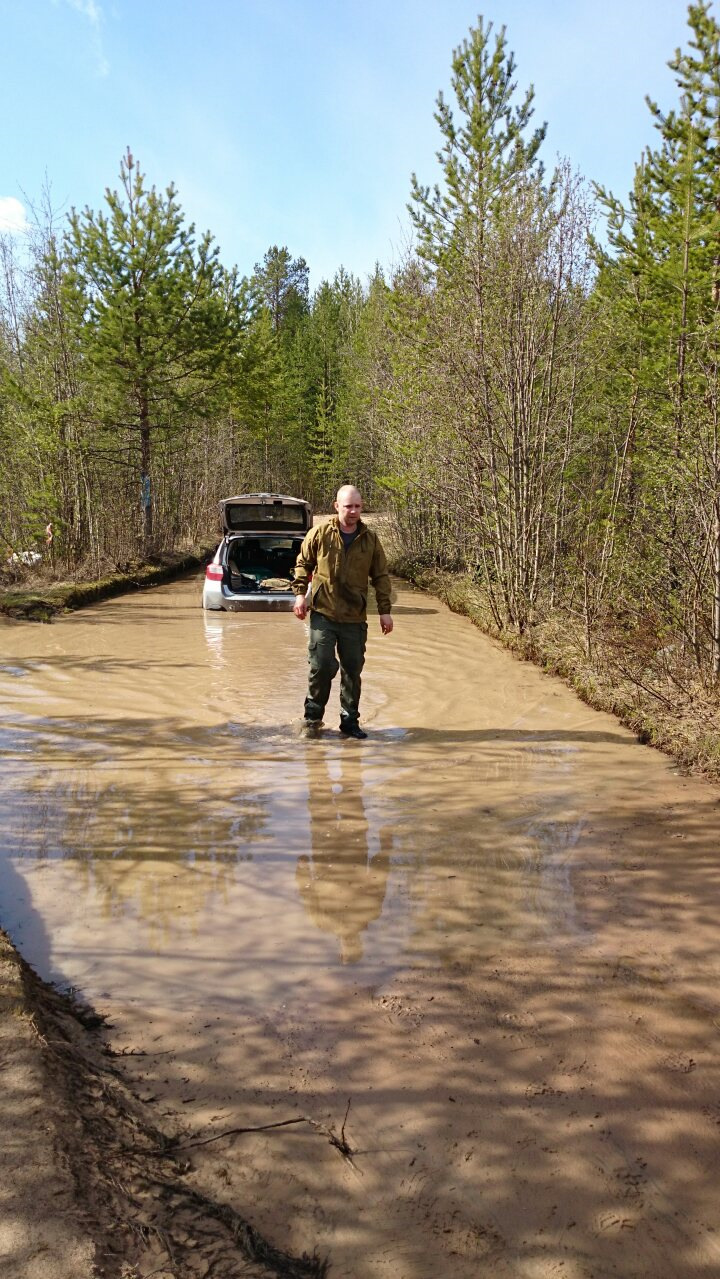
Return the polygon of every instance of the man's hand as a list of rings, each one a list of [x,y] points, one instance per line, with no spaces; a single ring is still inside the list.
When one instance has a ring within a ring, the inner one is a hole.
[[[304,620],[307,614],[307,607],[305,595],[297,595],[293,607],[293,611],[296,617],[300,620]]]
[[[380,623],[382,634],[387,635],[391,633],[393,629],[393,620],[391,615],[386,614],[384,615],[380,615]]]

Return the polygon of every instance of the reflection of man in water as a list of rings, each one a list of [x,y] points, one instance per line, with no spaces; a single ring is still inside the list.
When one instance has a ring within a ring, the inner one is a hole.
[[[298,858],[296,876],[299,894],[310,917],[319,930],[334,934],[340,941],[340,954],[343,964],[357,963],[363,956],[362,934],[370,922],[379,918],[384,903],[392,844],[392,832],[385,830],[379,832],[380,851],[371,858],[368,843],[368,824],[362,800],[362,777],[357,759],[343,760],[342,783],[334,784],[324,760],[312,758],[310,781],[311,855]]]

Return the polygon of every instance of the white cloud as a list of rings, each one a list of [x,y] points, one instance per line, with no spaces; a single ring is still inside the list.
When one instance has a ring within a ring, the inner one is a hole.
[[[109,75],[110,66],[104,51],[102,36],[102,26],[104,17],[102,6],[95,0],[64,0],[67,5],[88,20],[92,31],[94,50],[96,62],[96,73],[100,78]],[[58,4],[60,0],[53,0],[53,4]]]
[[[28,230],[28,224],[25,209],[21,202],[12,196],[0,197],[0,233],[21,234]]]
[[[95,3],[95,0],[68,0],[70,6],[86,16],[94,26],[99,26],[102,14],[102,11],[99,5]]]

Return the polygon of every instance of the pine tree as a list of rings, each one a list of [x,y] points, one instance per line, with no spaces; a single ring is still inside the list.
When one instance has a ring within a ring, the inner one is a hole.
[[[248,434],[254,445],[256,483],[266,490],[293,488],[302,469],[298,455],[300,447],[297,423],[295,387],[286,349],[275,334],[270,310],[262,304],[255,311],[249,326],[233,397],[233,415],[239,429]]]
[[[154,442],[160,437],[169,439],[196,420],[214,412],[230,383],[246,323],[246,298],[234,273],[227,273],[219,263],[219,252],[208,232],[196,242],[194,225],[187,226],[173,185],[164,194],[146,186],[144,175],[128,149],[120,168],[121,191],[106,190],[107,212],[72,211],[65,247],[70,270],[68,293],[88,377],[96,386],[99,418],[112,435],[132,438],[131,452],[137,467],[144,553],[151,549],[153,538],[153,500],[151,484]]]
[[[389,348],[389,288],[381,268],[377,264],[366,292],[358,303],[355,322],[350,329],[338,395],[339,432],[346,453],[344,477],[356,484],[370,508],[382,500],[377,479],[387,468],[385,394],[387,389]]]
[[[719,444],[716,425],[720,225],[720,30],[706,2],[689,6],[690,47],[669,61],[680,93],[677,107],[665,113],[648,99],[659,141],[643,155],[628,206],[600,189],[599,194],[608,214],[609,252],[600,256],[595,308],[615,340],[606,342],[609,360],[598,365],[609,373],[597,398],[613,413],[622,385],[633,416],[628,422],[624,497],[616,516],[624,522],[621,594],[633,602],[630,610],[647,630],[652,615],[658,647],[666,644],[666,633],[680,631],[683,647],[702,669],[710,649],[714,668],[720,675],[720,511],[716,496],[720,487]]]
[[[424,186],[413,173],[409,211],[417,231],[419,256],[434,269],[449,267],[457,259],[479,271],[482,267],[482,248],[489,223],[497,217],[513,185],[524,181],[533,170],[542,176],[538,153],[546,133],[546,125],[529,132],[533,109],[534,90],[530,87],[521,103],[516,105],[515,59],[507,50],[505,26],[491,42],[493,25],[479,18],[479,24],[453,53],[451,80],[459,123],[441,92],[437,97],[435,117],[444,141],[436,156],[442,172],[442,185]]]
[[[414,374],[413,400],[424,382],[424,442],[430,464],[425,470],[426,505],[437,510],[439,526],[456,528],[460,517],[473,533],[467,556],[485,583],[497,621],[524,628],[532,618],[541,590],[549,586],[561,526],[557,514],[573,421],[583,324],[585,210],[580,186],[565,169],[546,181],[539,154],[546,127],[532,128],[533,90],[517,101],[514,57],[507,49],[504,27],[492,40],[492,26],[481,19],[452,57],[453,110],[440,94],[435,117],[444,140],[438,155],[442,181],[431,190],[413,175],[410,211],[416,228],[418,253],[432,288],[421,309],[426,328],[421,337],[433,370]]]
[[[310,310],[298,330],[292,356],[298,394],[298,405],[304,440],[309,492],[316,503],[329,504],[339,486],[348,479],[348,424],[341,408],[345,382],[349,370],[353,338],[363,306],[363,292],[359,281],[340,267],[332,282],[323,281],[313,297]]]
[[[293,259],[287,247],[280,248],[275,244],[268,249],[261,264],[256,264],[253,278],[253,282],[270,313],[274,333],[291,341],[303,316],[307,314],[309,307],[309,271],[304,258]]]

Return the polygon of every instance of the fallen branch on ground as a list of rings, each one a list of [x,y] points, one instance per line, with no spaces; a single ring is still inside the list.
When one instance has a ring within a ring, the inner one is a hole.
[[[361,1173],[352,1157],[356,1152],[349,1144],[345,1136],[345,1128],[351,1105],[351,1099],[349,1099],[339,1136],[331,1129],[308,1116],[302,1116],[265,1125],[233,1128],[200,1140],[171,1146],[173,1154],[203,1147],[223,1139],[245,1134],[257,1133],[306,1123],[326,1137],[330,1143],[356,1171]],[[156,1153],[160,1155],[168,1152],[160,1150],[143,1153]]]

